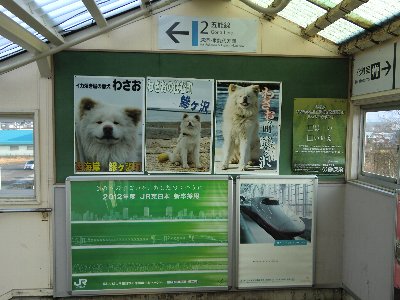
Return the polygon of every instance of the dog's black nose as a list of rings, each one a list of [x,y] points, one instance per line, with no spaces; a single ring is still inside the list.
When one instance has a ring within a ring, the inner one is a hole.
[[[249,97],[245,96],[243,98],[243,102],[246,103],[248,98]]]
[[[104,138],[112,138],[113,136],[113,128],[110,126],[104,126],[103,129],[103,134]]]

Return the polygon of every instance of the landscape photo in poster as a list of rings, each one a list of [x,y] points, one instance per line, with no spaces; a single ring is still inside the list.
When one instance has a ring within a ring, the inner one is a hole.
[[[281,113],[280,112],[282,91],[280,82],[243,81],[216,81],[215,135],[214,172],[218,174],[247,174],[251,173],[270,174],[279,174],[279,150]]]
[[[347,103],[346,99],[317,98],[294,98],[294,104],[293,127],[293,151],[292,170],[294,174],[337,175],[344,175],[345,169],[346,128],[347,116]]]
[[[146,100],[146,171],[152,173],[177,173],[181,172],[200,173],[211,173],[211,167],[214,99],[214,81],[210,79],[147,77]]]
[[[238,208],[237,207],[239,237],[238,250],[238,288],[286,286],[310,286],[313,282],[313,254],[314,219],[313,206],[315,199],[315,178],[257,178],[241,178],[237,180]]]
[[[76,173],[143,173],[144,101],[145,82],[144,78],[101,76],[74,76],[74,121],[75,139],[74,158],[75,164],[74,169]]]
[[[230,190],[230,184],[227,178],[182,179],[175,176],[161,179],[117,180],[70,181],[70,240],[71,288],[73,292],[104,290],[154,289],[159,288],[228,288],[228,218]]]

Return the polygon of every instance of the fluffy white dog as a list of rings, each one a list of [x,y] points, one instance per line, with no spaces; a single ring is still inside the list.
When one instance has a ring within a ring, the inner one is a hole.
[[[258,114],[258,103],[259,85],[253,85],[242,87],[231,83],[228,89],[229,95],[223,113],[223,118],[222,129],[224,141],[223,148],[223,152],[222,169],[225,170],[229,168],[229,163],[238,164],[239,170],[246,170],[246,167],[249,162],[258,162],[260,157],[260,141],[258,131],[259,127]]]
[[[176,147],[174,149],[173,153],[168,153],[169,160],[173,163],[180,164],[184,168],[189,168],[188,163],[194,163],[196,168],[201,168],[200,161],[200,149],[201,129],[201,125],[200,116],[198,115],[191,116],[187,114],[184,114],[180,126],[180,134],[178,138]]]
[[[137,108],[126,108],[100,102],[94,100],[89,98],[84,98],[80,101],[77,113],[75,125],[77,148],[78,152],[77,159],[81,162],[100,162],[101,171],[109,171],[109,162],[117,162],[122,165],[128,162],[140,162],[141,159],[138,154],[137,147],[140,145],[138,135],[142,111]]]

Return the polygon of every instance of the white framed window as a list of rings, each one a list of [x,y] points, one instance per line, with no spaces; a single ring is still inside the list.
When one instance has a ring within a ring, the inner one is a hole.
[[[37,133],[36,124],[37,112],[22,112],[18,113],[10,112],[0,112],[0,203],[11,203],[31,202],[36,201],[38,191],[37,168],[35,168],[35,162],[37,162]]]
[[[400,102],[391,102],[391,103],[360,106],[360,123],[358,173],[358,179],[367,183],[393,190],[400,188]]]

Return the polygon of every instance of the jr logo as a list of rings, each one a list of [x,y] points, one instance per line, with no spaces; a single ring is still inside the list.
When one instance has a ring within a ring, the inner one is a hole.
[[[87,283],[87,279],[83,279],[81,278],[77,281],[79,282],[75,282],[75,280],[73,283],[76,288],[81,288],[79,289],[85,288],[85,287]]]

